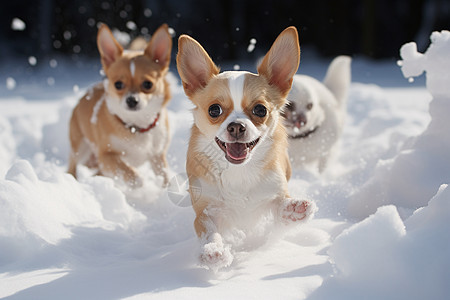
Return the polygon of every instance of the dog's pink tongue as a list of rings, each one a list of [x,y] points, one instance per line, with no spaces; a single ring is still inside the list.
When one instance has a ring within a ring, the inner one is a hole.
[[[242,160],[246,158],[247,156],[247,151],[248,151],[245,143],[227,143],[226,146],[227,155],[233,159],[236,160]]]

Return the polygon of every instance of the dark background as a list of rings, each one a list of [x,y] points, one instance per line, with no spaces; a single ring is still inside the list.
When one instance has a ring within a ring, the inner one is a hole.
[[[374,59],[398,57],[400,46],[407,42],[416,41],[421,51],[426,50],[430,33],[435,30],[450,29],[450,0],[353,0],[343,1],[245,0],[223,0],[219,1],[203,0],[135,0],[131,1],[79,0],[64,1],[60,0],[19,0],[3,2],[0,9],[0,62],[15,57],[25,57],[34,56],[39,59],[56,55],[68,55],[75,59],[82,57],[98,57],[95,40],[99,21],[106,23],[111,27],[128,33],[133,37],[139,35],[149,35],[162,23],[166,23],[175,30],[174,38],[185,32],[198,40],[218,63],[230,60],[255,58],[266,52],[278,34],[289,25],[295,25],[299,30],[301,46],[311,46],[322,56],[329,57],[341,54],[366,56]],[[26,28],[22,31],[13,30],[11,24],[13,18],[19,18],[25,22]],[[257,42],[255,51],[247,52],[247,46],[253,37]],[[131,20],[138,26],[135,30],[126,25]],[[176,51],[176,39],[174,39],[174,51]]]

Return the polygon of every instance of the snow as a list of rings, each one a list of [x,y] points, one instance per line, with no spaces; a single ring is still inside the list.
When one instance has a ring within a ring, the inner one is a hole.
[[[35,66],[37,63],[37,61],[36,57],[32,56],[30,56],[29,58],[28,56],[28,61],[30,65]]]
[[[435,197],[429,202],[428,206],[419,209],[410,217],[403,222],[398,213],[396,207],[392,205],[380,207],[375,214],[343,231],[336,239],[328,252],[332,260],[339,271],[339,275],[329,279],[324,285],[311,299],[448,299],[449,293],[448,280],[450,276],[449,266],[450,238],[447,228],[450,215],[450,191],[447,185],[442,185]]]
[[[13,90],[16,86],[16,82],[14,78],[10,77],[9,76],[6,80],[6,86],[8,90]]]
[[[19,18],[13,18],[12,22],[11,23],[11,29],[15,31],[24,31],[26,29],[26,25],[24,21]]]
[[[426,71],[426,82],[427,88],[433,98],[429,108],[431,121],[426,129],[421,135],[411,139],[409,144],[402,148],[395,158],[384,166],[377,169],[378,174],[368,181],[358,194],[356,198],[372,198],[374,194],[378,195],[378,203],[372,203],[372,210],[381,203],[389,203],[412,209],[416,209],[427,204],[428,200],[435,194],[441,184],[447,184],[450,180],[450,152],[443,149],[450,149],[450,138],[448,114],[450,110],[450,75],[444,71],[450,67],[449,51],[450,47],[450,31],[433,32],[431,36],[432,43],[424,55],[417,52],[415,43],[409,43],[403,46],[400,51],[403,59],[401,66],[405,77],[417,76]]]
[[[145,8],[147,9],[144,9],[144,16],[148,18],[152,16],[152,12],[149,8]]]
[[[193,228],[194,214],[182,185],[187,180],[184,168],[192,106],[185,96],[175,72],[169,75],[173,98],[168,108],[172,138],[168,159],[173,177],[168,190],[162,190],[155,182],[155,176],[146,167],[140,170],[147,180],[142,188],[131,191],[115,184],[112,179],[92,176],[87,168],[81,168],[79,181],[65,173],[68,155],[68,120],[77,101],[99,75],[98,69],[87,68],[79,74],[72,72],[70,64],[59,58],[55,67],[36,71],[44,79],[31,79],[11,69],[11,74],[0,75],[0,82],[6,83],[8,78],[15,78],[14,86],[1,84],[0,142],[0,298],[15,299],[189,299],[193,298],[298,299],[446,299],[450,297],[450,235],[448,231],[450,216],[450,119],[450,93],[449,88],[450,40],[448,31],[432,33],[430,46],[424,54],[417,53],[414,42],[401,48],[401,68],[406,78],[400,76],[400,68],[393,61],[372,63],[360,58],[352,59],[353,80],[348,100],[348,119],[343,133],[338,160],[321,176],[296,169],[289,184],[290,195],[305,195],[315,200],[319,210],[307,224],[283,232],[277,231],[263,241],[254,241],[232,254],[235,258],[232,265],[216,272],[203,269],[198,262],[200,246]],[[304,48],[299,72],[322,79],[328,63],[312,56]],[[426,90],[420,77],[410,84],[407,79],[420,74],[426,72]],[[53,86],[45,84],[48,78],[56,78]],[[238,62],[241,69],[247,69],[246,63]]]
[[[133,21],[129,21],[126,23],[126,27],[131,30],[136,30],[137,28],[136,22],[135,24]]]
[[[52,58],[49,62],[50,67],[52,68],[56,68],[58,65],[58,64],[57,60],[53,59]]]
[[[250,40],[249,44],[247,48],[247,52],[251,53],[255,49],[256,43],[257,42],[255,38],[254,38],[250,39]]]

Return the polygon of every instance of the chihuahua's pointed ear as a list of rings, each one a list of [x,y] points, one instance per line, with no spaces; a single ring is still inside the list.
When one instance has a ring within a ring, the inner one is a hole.
[[[291,87],[294,74],[297,72],[300,60],[300,49],[297,30],[292,26],[284,30],[277,38],[268,52],[263,59],[261,63],[258,67],[258,73],[263,76],[266,77],[270,85],[276,86],[285,97],[291,88]]]
[[[101,58],[102,65],[104,70],[106,71],[114,61],[122,55],[123,49],[121,45],[117,42],[108,26],[102,23],[98,32],[97,39],[97,43]]]
[[[211,78],[219,73],[219,69],[213,62],[202,46],[194,39],[186,35],[181,35],[178,42],[177,66],[179,74],[181,78],[186,95],[190,98],[197,90],[206,86]]]
[[[168,68],[170,63],[172,46],[172,38],[169,32],[167,24],[163,24],[156,30],[147,46],[144,51],[145,55],[149,56],[152,60],[158,64],[163,68]]]

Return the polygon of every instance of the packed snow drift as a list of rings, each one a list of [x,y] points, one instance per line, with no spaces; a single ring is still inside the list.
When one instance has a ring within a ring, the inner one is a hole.
[[[172,138],[169,154],[172,181],[168,189],[160,189],[160,180],[145,165],[140,170],[147,180],[142,188],[131,190],[115,185],[112,179],[92,175],[88,169],[81,167],[78,181],[66,172],[69,149],[68,138],[68,121],[73,107],[88,86],[83,84],[74,86],[73,93],[48,93],[38,84],[23,85],[28,79],[12,74],[2,78],[2,87],[6,92],[0,98],[0,284],[0,299],[190,299],[194,298],[297,299],[445,299],[450,297],[450,234],[448,229],[450,217],[450,91],[450,31],[433,32],[430,45],[426,53],[418,53],[413,42],[402,47],[400,66],[406,79],[426,72],[426,88],[397,80],[398,86],[387,80],[400,70],[393,62],[374,64],[355,57],[352,64],[353,73],[347,108],[348,117],[340,143],[338,159],[321,175],[296,169],[288,186],[292,195],[306,195],[315,201],[319,209],[314,219],[305,225],[272,235],[263,241],[255,241],[236,252],[233,264],[217,273],[201,268],[198,263],[199,244],[193,228],[194,215],[186,188],[185,160],[190,127],[192,123],[191,104],[184,94],[176,73],[169,75],[173,96],[169,109]],[[328,63],[314,58],[309,63],[307,54],[301,61],[299,72],[321,79],[325,74],[320,72]],[[47,77],[47,85],[64,85],[58,77]],[[362,75],[372,72],[374,85]],[[64,71],[70,72],[71,64],[59,64]],[[21,97],[12,95],[13,91],[25,91]]]

